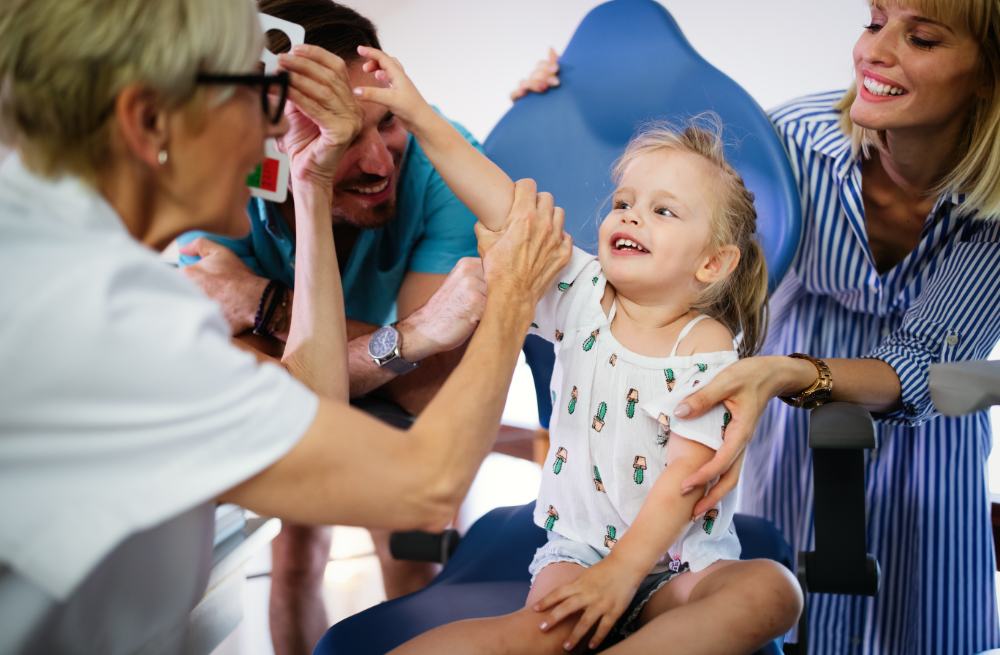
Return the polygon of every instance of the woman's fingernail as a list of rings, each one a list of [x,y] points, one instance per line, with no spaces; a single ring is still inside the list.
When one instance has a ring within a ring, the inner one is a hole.
[[[353,93],[358,96],[362,95],[363,92],[361,88],[359,87],[353,89]]]
[[[548,70],[553,73],[557,73],[559,70],[559,65],[556,63],[550,63],[548,66]]]
[[[691,411],[689,405],[683,404],[675,408],[674,415],[679,418],[683,418],[689,415]]]
[[[573,648],[572,647],[571,643],[567,641],[563,645],[564,650],[569,651]]]
[[[308,51],[308,46],[304,44],[298,44],[293,47],[293,52],[298,53],[304,53]]]
[[[558,86],[560,82],[559,78],[554,76],[553,76],[548,79],[548,84],[551,86]]]
[[[685,495],[692,491],[694,487],[686,487],[681,490],[681,495]]]
[[[545,630],[546,630],[548,626],[547,622],[543,622],[540,626],[540,629],[544,631]],[[535,609],[537,610],[537,605]]]

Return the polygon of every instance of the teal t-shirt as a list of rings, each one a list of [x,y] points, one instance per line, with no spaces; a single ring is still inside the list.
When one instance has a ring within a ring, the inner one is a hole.
[[[414,138],[410,135],[398,184],[395,219],[381,228],[361,231],[350,255],[342,278],[346,313],[349,318],[382,326],[396,320],[396,298],[407,271],[440,274],[449,273],[460,258],[477,255],[477,241],[474,233],[475,217],[445,184]],[[247,237],[236,239],[199,232],[188,232],[177,240],[182,245],[204,235],[229,248],[260,277],[279,280],[292,289],[294,282],[295,242],[290,230],[274,203],[253,197],[247,207],[252,231]],[[462,135],[480,151],[482,147],[469,132],[459,124],[451,122]],[[180,264],[185,266],[198,261],[197,257],[181,255]]]

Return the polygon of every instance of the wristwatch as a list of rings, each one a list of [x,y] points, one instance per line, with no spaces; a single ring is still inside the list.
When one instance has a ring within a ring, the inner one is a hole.
[[[793,397],[778,397],[784,402],[794,407],[800,407],[804,409],[812,409],[825,403],[831,398],[833,382],[831,371],[823,361],[805,354],[797,353],[789,355],[789,357],[810,361],[817,368],[818,378],[813,384]]]
[[[398,375],[405,374],[420,366],[421,362],[409,363],[401,358],[401,343],[400,332],[392,325],[380,328],[372,334],[368,346],[368,351],[374,362],[380,367],[384,367]]]

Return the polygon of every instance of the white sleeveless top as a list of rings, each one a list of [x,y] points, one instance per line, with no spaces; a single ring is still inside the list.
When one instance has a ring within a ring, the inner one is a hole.
[[[574,247],[573,257],[551,291],[540,302],[530,331],[556,344],[556,360],[552,380],[553,411],[550,426],[550,449],[544,469],[534,519],[538,525],[590,546],[606,556],[632,523],[648,493],[666,466],[666,454],[671,436],[679,436],[719,449],[729,417],[721,404],[697,419],[686,420],[673,417],[673,410],[700,385],[708,384],[721,370],[739,359],[733,350],[677,357],[677,344],[668,358],[651,358],[628,351],[615,340],[610,329],[617,305],[606,316],[600,304],[607,282],[595,257]],[[700,521],[689,524],[652,572],[688,566],[698,572],[719,559],[739,559],[740,545],[731,524],[737,495],[734,490]],[[678,337],[678,345],[699,319],[690,322]]]

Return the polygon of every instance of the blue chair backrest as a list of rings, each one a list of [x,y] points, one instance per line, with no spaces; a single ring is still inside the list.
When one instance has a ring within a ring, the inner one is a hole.
[[[718,113],[726,127],[726,155],[756,197],[759,239],[767,256],[772,290],[787,270],[798,247],[801,228],[799,198],[785,150],[766,114],[745,90],[702,58],[689,44],[671,15],[654,0],[614,0],[594,8],[581,23],[560,60],[561,85],[543,95],[532,95],[518,101],[496,126],[484,144],[485,153],[514,179],[535,178],[540,190],[552,193],[557,205],[566,209],[566,228],[580,248],[596,253],[598,224],[613,187],[609,169],[640,126],[652,120],[681,121],[708,110]],[[530,336],[524,350],[534,376],[541,424],[547,428],[551,411],[548,389],[554,357],[548,343]]]

